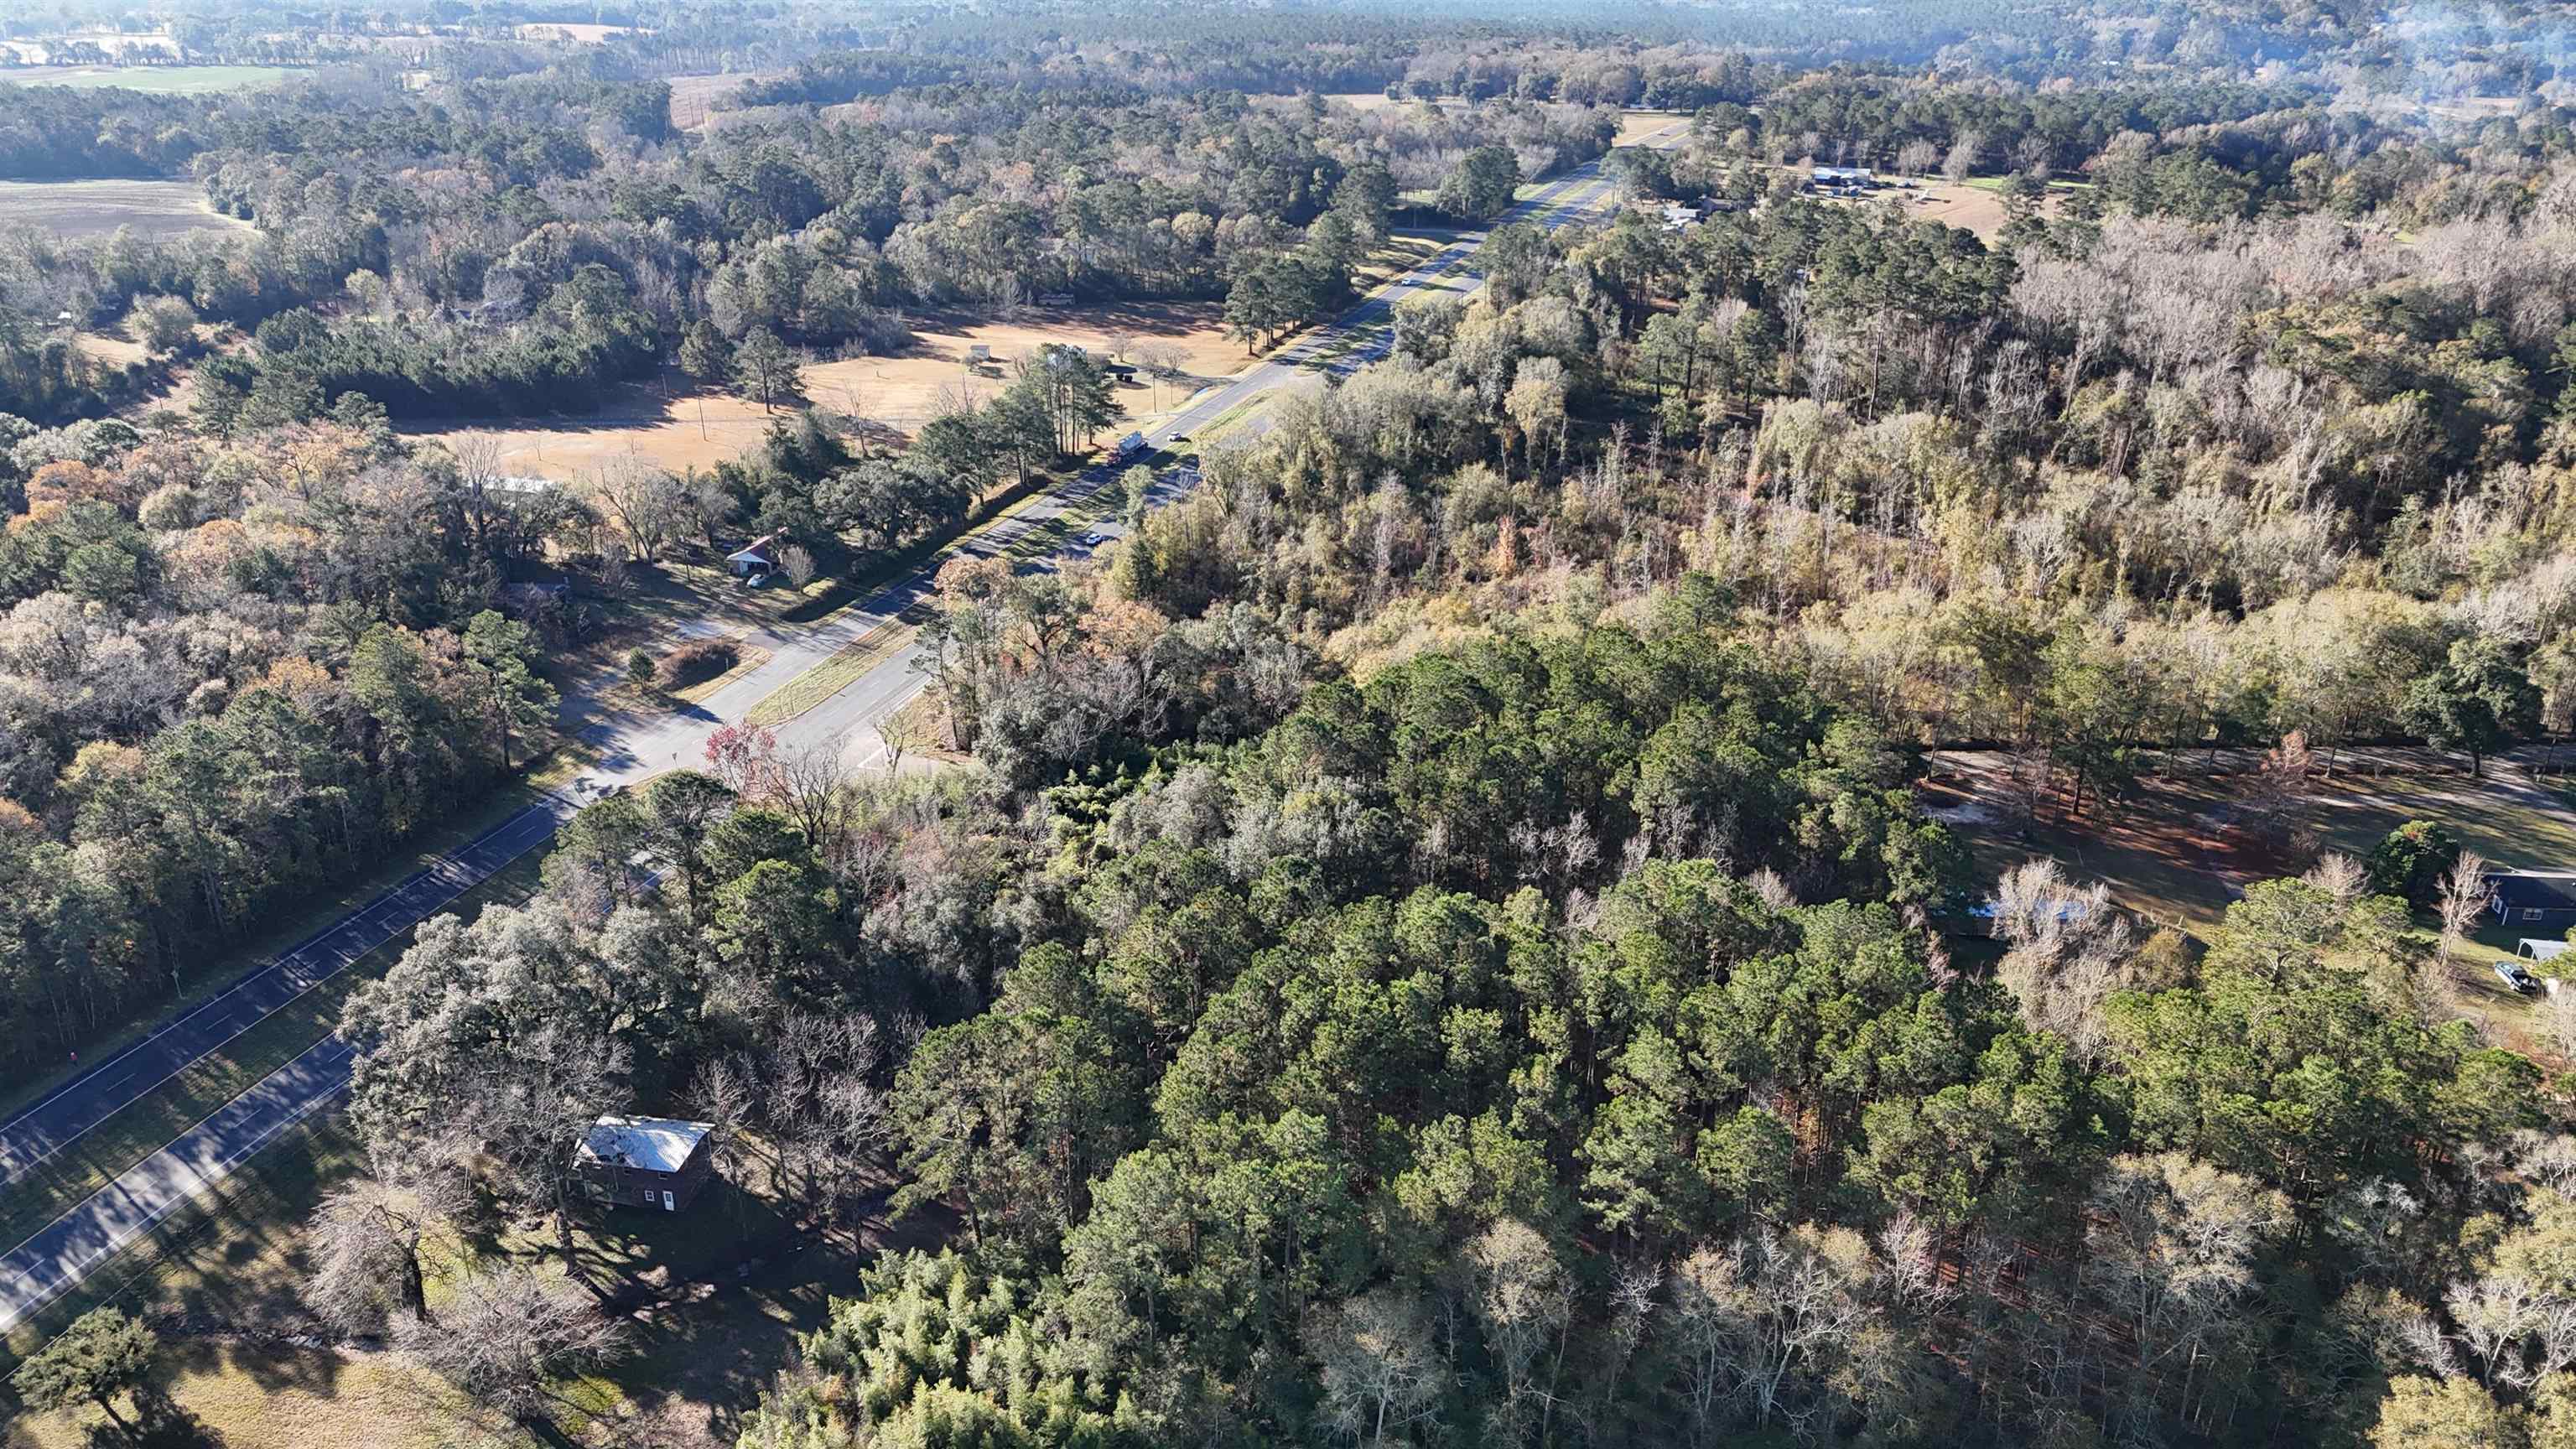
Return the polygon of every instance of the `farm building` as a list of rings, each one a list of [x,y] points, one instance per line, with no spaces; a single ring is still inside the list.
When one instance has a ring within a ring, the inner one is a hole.
[[[1818,166],[1813,169],[1812,179],[1819,186],[1871,186],[1877,184],[1873,169],[1836,166]]]
[[[674,1119],[609,1115],[597,1118],[577,1152],[576,1166],[584,1194],[595,1202],[678,1211],[692,1201],[712,1174],[712,1124]]]
[[[2483,880],[2493,893],[2490,907],[2499,923],[2521,926],[2538,925],[2562,931],[2576,924],[2576,872],[2506,871],[2489,873]]]

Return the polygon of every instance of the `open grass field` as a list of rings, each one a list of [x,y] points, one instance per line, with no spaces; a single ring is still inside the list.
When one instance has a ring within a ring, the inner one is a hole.
[[[363,1167],[362,1146],[338,1118],[323,1118],[292,1129],[190,1209],[171,1216],[153,1235],[41,1316],[39,1327],[48,1334],[89,1309],[109,1305],[162,1324],[163,1350],[151,1382],[125,1411],[148,1428],[143,1443],[247,1449],[415,1449],[532,1449],[537,1441],[516,1428],[490,1423],[442,1382],[400,1354],[263,1340],[313,1327],[298,1297],[308,1264],[303,1226],[326,1193]],[[0,1433],[0,1449],[60,1449],[120,1443],[95,1409],[60,1415],[17,1415]],[[22,1333],[21,1351],[37,1340]]]
[[[990,397],[1009,384],[1011,363],[1046,342],[1071,343],[1105,355],[1111,332],[1124,333],[1139,342],[1168,341],[1185,350],[1184,372],[1196,377],[1229,376],[1246,361],[1241,345],[1223,336],[1218,304],[1124,304],[1057,310],[1030,308],[1007,320],[931,315],[915,318],[916,342],[902,355],[810,364],[802,370],[805,395],[812,404],[867,420],[903,436],[940,413],[946,395]],[[620,458],[634,458],[668,470],[711,466],[757,447],[774,421],[790,416],[728,392],[647,385],[627,389],[620,400],[600,413],[533,423],[525,419],[450,422],[403,430],[420,436],[462,432],[490,433],[502,443],[505,467],[514,473],[568,480],[590,475]],[[1143,418],[1178,406],[1192,389],[1188,382],[1162,383],[1141,376],[1120,395],[1130,415]],[[967,354],[973,345],[988,346],[994,361],[969,371]]]
[[[1627,146],[1641,143],[1645,138],[1689,117],[1687,112],[1639,111],[1623,111],[1619,127],[1613,141],[1614,146]]]
[[[1876,207],[1895,199],[1910,219],[1935,222],[1969,231],[1983,241],[1992,241],[2009,221],[1998,181],[1991,185],[1975,180],[1955,184],[1941,179],[1919,180],[1914,187],[1881,189],[1866,200],[1830,199],[1828,205]]]
[[[152,93],[190,95],[240,91],[278,85],[298,72],[278,67],[213,65],[207,66],[56,67],[46,66],[0,71],[0,83],[64,86],[89,89],[120,88]]]
[[[534,1443],[516,1430],[491,1431],[470,1426],[456,1392],[397,1353],[359,1353],[210,1339],[186,1339],[167,1348],[151,1386],[128,1414],[137,1420],[142,1444],[246,1446],[307,1446],[311,1449],[457,1449],[477,1444]],[[79,1449],[122,1443],[97,1410],[80,1415],[29,1417],[12,1426],[0,1444],[7,1449]]]
[[[2009,219],[2000,192],[1945,182],[1932,182],[1911,193],[1896,193],[1907,197],[1906,214],[1914,220],[1933,221],[1969,231],[1983,241],[1990,241],[1999,234]]]
[[[782,73],[774,71],[751,72],[746,71],[671,78],[669,82],[671,96],[670,107],[671,122],[675,128],[692,129],[704,125],[713,113],[716,103],[754,80],[768,78]]]
[[[101,363],[115,367],[122,367],[146,362],[148,355],[144,345],[128,338],[84,332],[74,337],[74,346],[83,354]]]
[[[84,181],[0,182],[0,227],[25,224],[66,237],[105,236],[126,225],[146,237],[170,237],[194,231],[248,232],[249,224],[214,211],[206,202],[203,189],[194,181],[90,180]]]

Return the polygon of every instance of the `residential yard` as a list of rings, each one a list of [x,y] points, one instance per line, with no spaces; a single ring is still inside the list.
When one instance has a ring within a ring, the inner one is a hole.
[[[295,1446],[299,1449],[471,1449],[475,1446],[533,1446],[536,1440],[509,1426],[477,1425],[455,1391],[397,1354],[348,1354],[290,1346],[208,1339],[174,1341],[140,1402],[127,1412],[138,1421],[142,1446]],[[80,1416],[27,1417],[11,1427],[0,1443],[8,1449],[92,1449],[123,1444],[94,1409]]]
[[[625,1310],[633,1331],[632,1354],[601,1373],[564,1385],[560,1430],[581,1443],[730,1447],[746,1412],[777,1371],[793,1362],[795,1337],[823,1325],[831,1296],[855,1294],[861,1270],[882,1247],[931,1242],[946,1224],[927,1215],[894,1225],[882,1218],[881,1196],[865,1205],[855,1223],[827,1230],[799,1219],[776,1189],[775,1162],[756,1150],[737,1170],[742,1183],[720,1178],[684,1213],[608,1209],[593,1214],[575,1234],[573,1260],[587,1289]],[[488,1261],[511,1259],[563,1271],[550,1222],[538,1222],[459,1247]],[[432,1285],[431,1310],[436,1313],[440,1287]]]
[[[536,1441],[509,1427],[485,1425],[445,1384],[398,1354],[325,1348],[268,1340],[312,1327],[297,1295],[305,1271],[302,1226],[324,1194],[362,1165],[361,1147],[336,1120],[301,1125],[247,1162],[197,1205],[166,1220],[152,1236],[48,1310],[10,1342],[5,1364],[89,1309],[111,1305],[158,1323],[165,1345],[152,1382],[127,1413],[147,1426],[144,1444],[238,1449],[470,1448],[485,1445],[532,1449]],[[19,1415],[8,1424],[0,1449],[62,1449],[119,1443],[96,1410],[66,1415]]]
[[[2145,778],[2133,798],[2068,819],[2060,796],[2051,795],[2028,824],[2017,821],[2002,754],[1939,751],[1923,789],[1927,807],[1964,837],[1972,850],[1976,889],[1989,890],[2002,871],[2033,857],[2053,858],[2077,883],[2105,883],[2114,903],[2152,926],[2172,925],[2204,940],[2249,883],[2303,872],[2328,850],[2362,857],[2389,831],[2413,818],[2436,821],[2500,869],[2576,869],[2576,807],[2513,760],[2489,760],[2483,780],[2420,750],[2347,752],[2345,765],[2309,792],[2289,847],[2271,850],[2247,839],[2228,822],[2244,795],[2244,775],[2213,772],[2198,752],[2177,761],[2171,774]],[[2488,969],[2524,932],[2491,924],[2477,932],[2446,962],[2456,1003],[2502,1044],[2555,1059],[2535,1034],[2535,1003],[2508,991]],[[2428,944],[2439,939],[2433,923],[2419,915],[2419,930]]]
[[[732,1444],[738,1423],[775,1371],[792,1360],[795,1336],[823,1324],[830,1296],[855,1293],[860,1272],[876,1251],[897,1241],[929,1241],[947,1226],[933,1215],[891,1226],[868,1203],[852,1225],[825,1231],[795,1221],[776,1193],[773,1162],[756,1147],[738,1170],[748,1189],[720,1180],[682,1214],[602,1209],[577,1225],[572,1262],[584,1287],[631,1324],[631,1354],[602,1373],[562,1384],[554,1434],[533,1435],[481,1413],[399,1350],[281,1342],[318,1329],[299,1299],[308,1267],[304,1224],[330,1189],[362,1169],[364,1151],[344,1123],[334,1118],[300,1127],[239,1170],[200,1208],[174,1217],[154,1238],[42,1317],[45,1334],[107,1303],[154,1320],[166,1343],[162,1373],[139,1407],[168,1424],[219,1426],[220,1437],[173,1437],[172,1444],[219,1443],[227,1449],[333,1449],[337,1446],[508,1446],[573,1443],[715,1449]],[[444,1265],[428,1286],[433,1316],[467,1266],[513,1260],[563,1273],[551,1220],[540,1218],[448,1237],[437,1246]],[[70,1449],[102,1416],[20,1416],[0,1449]],[[42,1340],[29,1332],[16,1347],[22,1351]]]

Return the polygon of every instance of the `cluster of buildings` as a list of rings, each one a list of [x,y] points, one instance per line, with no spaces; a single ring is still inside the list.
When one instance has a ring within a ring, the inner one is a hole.
[[[1815,166],[1805,187],[1808,191],[1832,197],[1865,198],[1884,188],[1892,186],[1910,188],[1913,183],[1909,181],[1881,179],[1871,167]]]
[[[1648,197],[1631,203],[1634,209],[1658,223],[1668,232],[1682,232],[1699,225],[1712,215],[1737,209],[1735,202],[1712,198],[1682,200]]]

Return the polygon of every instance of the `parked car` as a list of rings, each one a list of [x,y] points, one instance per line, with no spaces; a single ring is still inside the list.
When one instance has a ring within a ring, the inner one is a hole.
[[[2538,994],[2542,989],[2540,981],[2514,961],[2501,959],[2494,962],[2492,970],[2509,988],[2520,994],[2529,995]]]
[[[1079,542],[1085,546],[1096,547],[1111,540],[1111,535],[1097,530],[1083,535]]]

